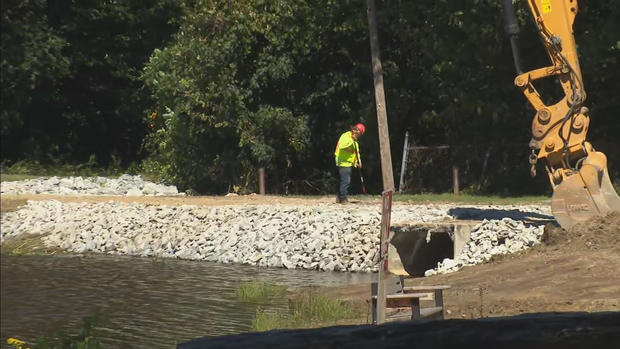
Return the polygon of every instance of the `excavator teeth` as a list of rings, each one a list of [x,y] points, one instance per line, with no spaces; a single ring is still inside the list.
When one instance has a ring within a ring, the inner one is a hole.
[[[604,216],[612,212],[620,212],[620,198],[616,192],[610,179],[607,169],[605,155],[599,152],[593,152],[587,156],[582,167],[578,172],[564,178],[563,182],[556,187],[551,201],[551,205],[552,211],[557,221],[564,229],[568,229],[578,223],[583,222],[597,216]]]

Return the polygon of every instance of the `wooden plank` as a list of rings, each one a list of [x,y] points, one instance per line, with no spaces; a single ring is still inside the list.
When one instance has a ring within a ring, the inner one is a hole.
[[[390,294],[386,295],[386,299],[399,299],[418,298],[423,297],[427,295],[427,293],[397,293],[395,294]],[[371,297],[374,299],[377,299],[377,295]]]
[[[428,294],[426,293],[398,293],[396,294],[390,294],[385,297],[388,299],[399,299],[418,298],[424,297]]]
[[[400,293],[398,294],[394,294],[386,295],[386,308],[409,307],[413,307],[417,306],[419,309],[419,301],[421,297],[424,297],[428,294],[424,293],[416,293],[404,294]],[[373,303],[376,302],[377,297],[373,295]]]
[[[417,305],[419,308],[419,298],[397,299],[388,299],[390,298],[386,299],[386,308],[404,307],[408,307],[410,308],[413,306]]]
[[[407,292],[408,291],[429,291],[442,290],[449,289],[452,287],[449,285],[434,285],[432,286],[407,286],[403,287],[403,291]]]
[[[420,304],[420,299],[416,297],[417,298],[387,298],[385,301],[385,306],[388,308],[399,308],[410,307],[410,308],[417,305],[419,308]]]

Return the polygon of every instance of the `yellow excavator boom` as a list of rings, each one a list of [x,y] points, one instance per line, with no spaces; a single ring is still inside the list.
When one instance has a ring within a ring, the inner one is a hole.
[[[616,192],[609,177],[606,157],[603,153],[595,151],[593,147],[586,139],[590,121],[588,108],[584,106],[586,95],[579,64],[573,30],[573,24],[578,11],[578,0],[527,0],[543,44],[550,58],[551,65],[525,72],[521,70],[516,41],[517,27],[511,0],[504,0],[504,8],[507,32],[510,37],[518,75],[515,79],[515,85],[519,87],[536,111],[532,124],[532,137],[530,141],[532,152],[530,157],[531,171],[535,176],[537,161],[543,161],[553,189],[551,204],[552,211],[559,224],[565,229],[595,216],[604,215],[614,211],[620,212],[620,198]],[[546,105],[533,83],[535,80],[553,77],[559,81],[565,96],[555,104]]]

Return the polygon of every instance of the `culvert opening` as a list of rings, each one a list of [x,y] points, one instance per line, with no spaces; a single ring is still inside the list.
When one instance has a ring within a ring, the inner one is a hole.
[[[391,242],[398,256],[389,256],[390,260],[389,264],[391,269],[400,270],[404,269],[409,275],[416,277],[424,276],[425,270],[436,268],[438,262],[442,261],[446,258],[454,258],[460,251],[468,239],[473,226],[480,222],[464,221],[462,222],[436,223],[408,223],[395,225],[390,229],[393,236]],[[399,260],[402,265],[402,269],[397,264]],[[394,254],[391,249],[391,254]]]

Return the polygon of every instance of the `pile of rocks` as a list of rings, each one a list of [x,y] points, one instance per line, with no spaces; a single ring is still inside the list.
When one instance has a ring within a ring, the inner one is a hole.
[[[254,205],[209,207],[188,205],[179,206],[151,205],[110,201],[95,204],[79,203],[64,203],[54,200],[30,202],[20,210],[4,214],[2,218],[2,240],[25,234],[40,234],[47,247],[59,247],[78,254],[88,252],[127,255],[165,257],[258,265],[258,266],[347,271],[377,271],[377,253],[380,219],[380,209],[375,205],[350,205],[345,208],[335,204],[321,204],[313,206],[289,205]],[[451,205],[394,205],[392,212],[392,222],[414,221],[429,222],[450,219]],[[539,210],[535,207],[521,207],[522,210]],[[528,229],[518,224],[515,229]]]
[[[1,194],[6,195],[35,194],[76,195],[113,195],[136,196],[148,195],[149,196],[167,196],[184,195],[184,193],[179,193],[176,187],[145,181],[139,176],[134,176],[125,174],[118,178],[96,177],[65,177],[61,178],[57,177],[43,177],[22,181],[6,182],[2,182],[1,187]]]
[[[485,220],[477,226],[473,228],[469,239],[459,256],[454,259],[445,259],[434,269],[426,270],[425,276],[448,273],[456,271],[465,266],[469,266],[481,263],[490,260],[493,256],[514,253],[524,250],[540,243],[544,228],[542,225],[525,225],[523,221],[518,221],[508,218],[504,218],[500,220]]]

